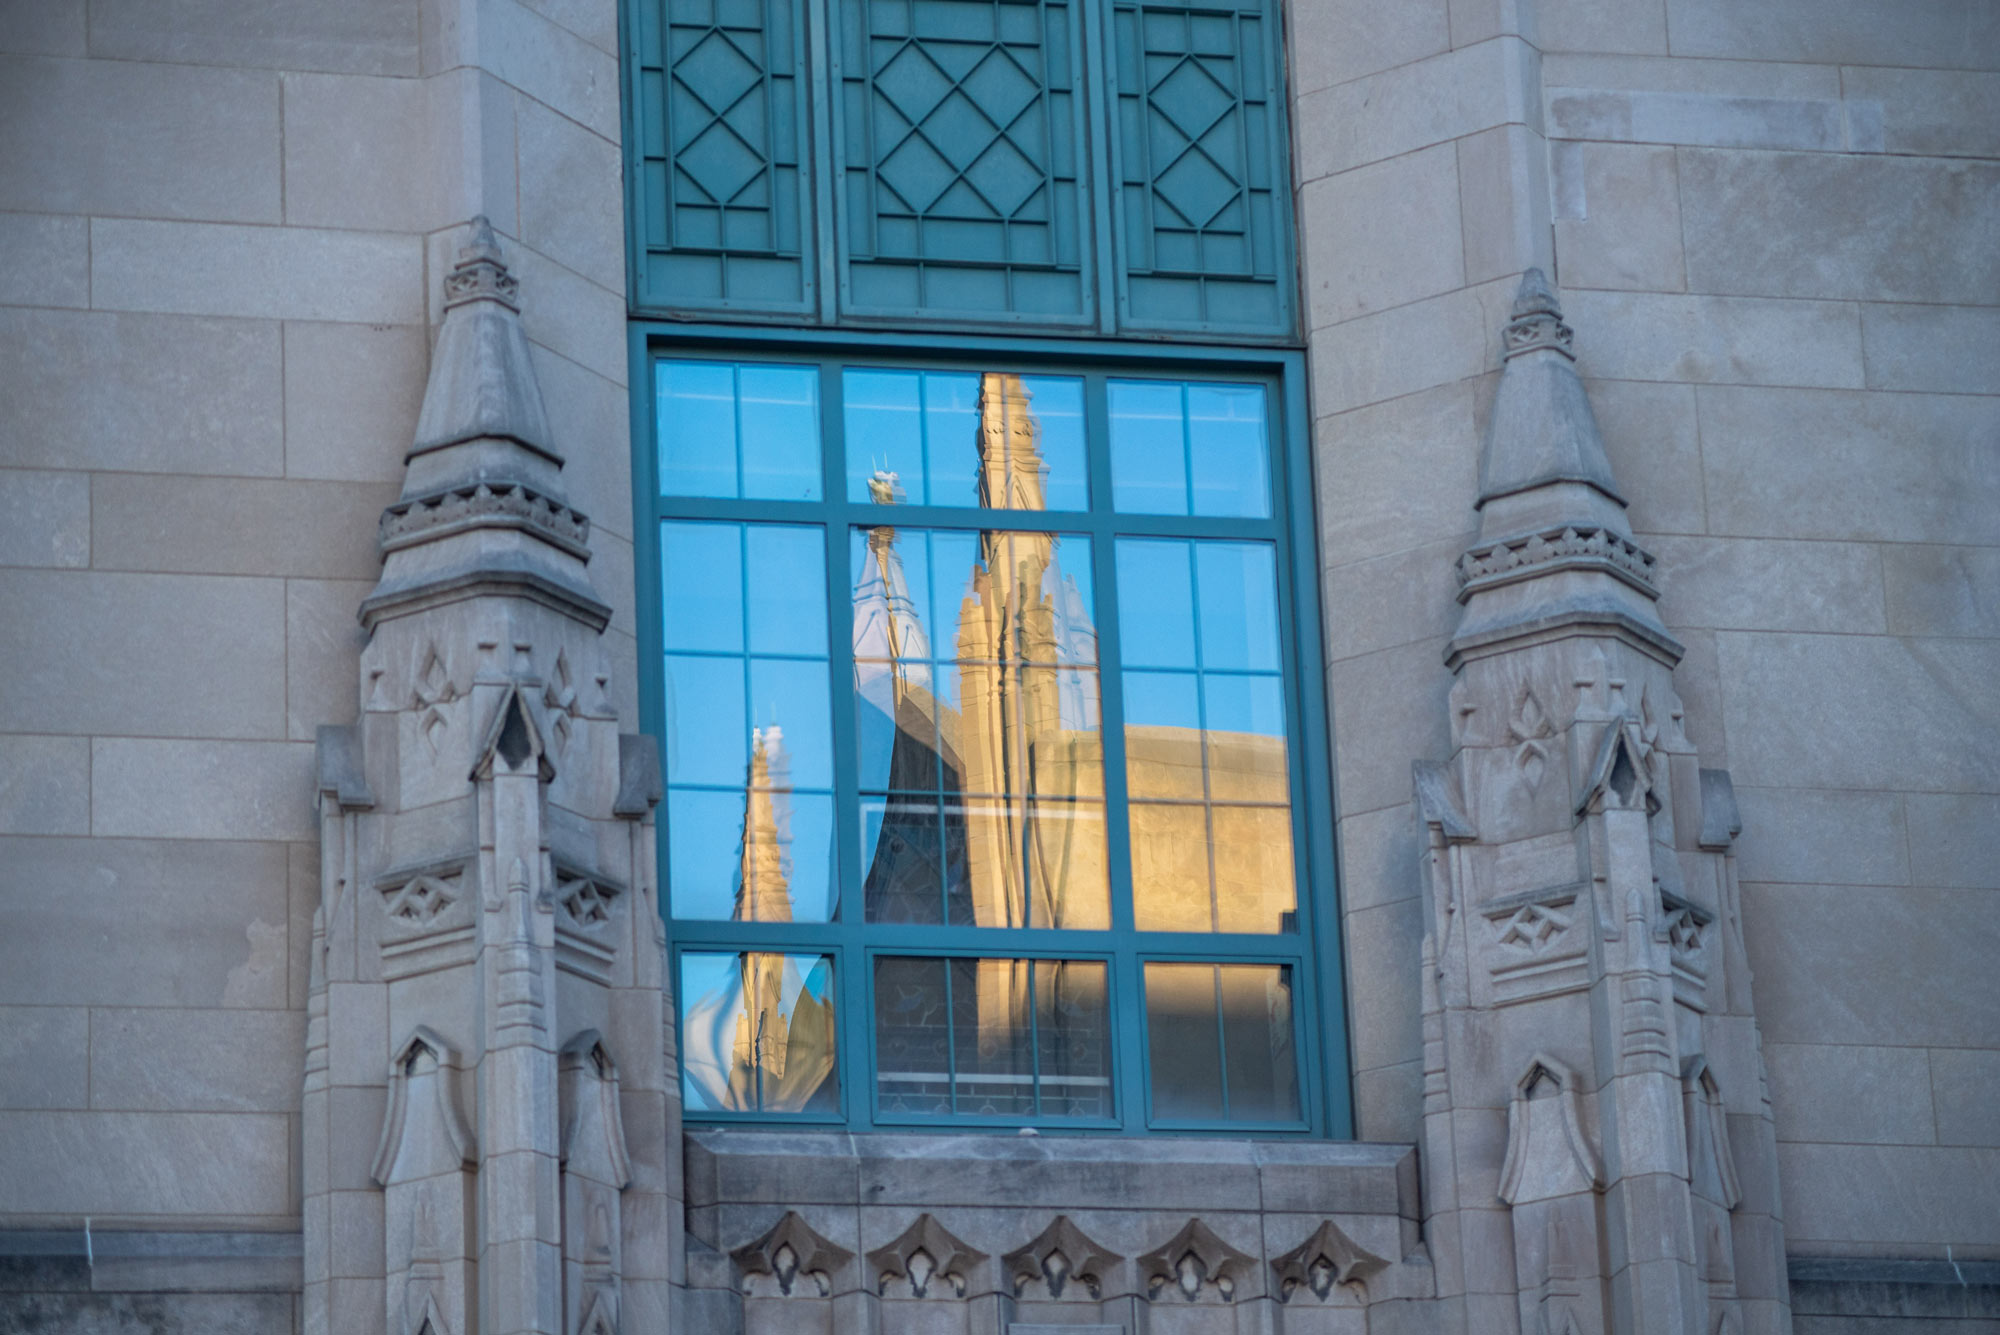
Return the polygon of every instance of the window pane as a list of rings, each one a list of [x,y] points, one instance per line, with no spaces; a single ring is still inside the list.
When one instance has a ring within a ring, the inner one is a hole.
[[[827,649],[824,536],[822,528],[801,526],[745,525],[745,605],[748,611],[750,649],[755,652],[825,656]]]
[[[1149,963],[1144,967],[1153,1118],[1160,1120],[1289,1122],[1300,1119],[1289,966],[1270,964],[1211,964]]]
[[[1122,538],[1117,545],[1121,638],[1127,662],[1148,667],[1122,674],[1135,920],[1143,931],[1295,931],[1296,889],[1291,855],[1287,723],[1278,653],[1275,566],[1268,544]]]
[[[1109,384],[1109,424],[1114,506],[1124,513],[1266,518],[1271,514],[1265,396],[1263,386],[1115,380]]]
[[[1028,376],[1002,371],[972,373],[849,369],[843,379],[849,499],[854,502],[1029,510],[1080,510],[1088,508],[1082,386],[1080,378]]]
[[[815,501],[820,497],[819,373],[817,367],[698,361],[662,361],[656,366],[660,486],[665,495]]]
[[[743,651],[742,554],[739,525],[668,520],[660,525],[663,584],[663,638],[664,648],[731,653]]]
[[[944,921],[943,870],[947,859],[941,804],[933,795],[900,796],[864,797],[861,802],[864,911],[869,922],[935,924]]]
[[[681,958],[683,1092],[687,1110],[838,1114],[832,959],[826,956],[755,952],[719,954],[690,952]]]
[[[869,920],[938,921],[917,907],[916,885],[941,876],[943,921],[984,926],[1104,926],[1110,919],[1103,835],[1101,714],[1089,543],[1082,536],[1030,533],[958,533],[881,527],[853,534],[855,675],[861,794],[882,813],[879,828],[863,828]],[[891,794],[935,793],[939,825],[919,831],[914,804],[886,801]],[[900,864],[921,860],[921,874]]]
[[[874,962],[877,1106],[884,1114],[1016,1119],[1104,1118],[1112,1115],[1106,967],[1101,961],[882,957]]]

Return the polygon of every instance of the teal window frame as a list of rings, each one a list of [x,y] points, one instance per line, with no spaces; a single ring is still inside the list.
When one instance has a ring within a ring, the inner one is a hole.
[[[1327,711],[1321,686],[1321,616],[1303,354],[1260,347],[1173,347],[1104,340],[1026,340],[962,335],[943,345],[936,335],[681,324],[636,319],[629,325],[641,727],[663,736],[665,698],[659,526],[667,520],[818,524],[825,535],[831,700],[841,702],[851,684],[850,530],[883,522],[881,507],[849,500],[839,401],[840,366],[1002,370],[1090,377],[1249,381],[1269,387],[1272,517],[1265,520],[1113,513],[1104,392],[1086,390],[1089,483],[1093,504],[1090,512],[900,505],[893,511],[897,527],[1082,533],[1091,537],[1105,724],[1105,801],[1113,917],[1109,930],[863,924],[853,709],[833,708],[838,914],[831,923],[690,921],[667,915],[669,827],[662,829],[659,876],[675,987],[683,952],[731,949],[833,955],[841,1111],[837,1115],[725,1112],[689,1113],[690,1120],[721,1124],[840,1126],[855,1131],[913,1127],[953,1131],[1031,1126],[1066,1134],[1173,1134],[1353,1137],[1353,1118],[1332,820],[1333,798]],[[1139,932],[1133,926],[1123,739],[1109,721],[1122,718],[1114,542],[1119,537],[1213,538],[1270,542],[1276,545],[1288,729],[1298,927],[1289,935]],[[874,1106],[873,959],[880,955],[1103,959],[1108,963],[1114,1113],[1105,1120],[882,1116]],[[1301,1116],[1296,1122],[1164,1121],[1150,1117],[1141,970],[1147,962],[1280,963],[1292,967],[1292,1016]],[[820,364],[823,435],[821,500],[783,501],[661,497],[659,491],[654,365],[666,358]]]

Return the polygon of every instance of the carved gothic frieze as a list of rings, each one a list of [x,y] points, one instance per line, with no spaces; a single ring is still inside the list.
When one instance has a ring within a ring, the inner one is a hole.
[[[1059,1301],[1072,1283],[1081,1286],[1093,1300],[1100,1297],[1108,1274],[1121,1258],[1088,1237],[1066,1215],[1057,1215],[1033,1241],[1003,1257],[1004,1272],[1017,1298],[1035,1286],[1045,1289],[1050,1299]]]
[[[926,1212],[918,1216],[892,1243],[867,1253],[869,1272],[875,1278],[877,1294],[902,1293],[906,1289],[911,1297],[941,1296],[964,1297],[974,1269],[988,1258],[986,1253],[976,1250],[945,1229],[932,1214]]]
[[[855,1254],[821,1235],[795,1211],[789,1211],[762,1236],[730,1252],[730,1257],[744,1279],[744,1292],[751,1292],[755,1278],[768,1277],[783,1296],[830,1296],[835,1274],[853,1258]],[[798,1286],[801,1276],[808,1282],[805,1291]]]
[[[1301,1292],[1308,1292],[1323,1302],[1329,1300],[1340,1285],[1353,1285],[1357,1296],[1364,1292],[1368,1278],[1386,1268],[1389,1262],[1359,1246],[1331,1220],[1326,1220],[1299,1245],[1271,1261],[1280,1301],[1289,1302]]]
[[[1240,1295],[1257,1262],[1220,1238],[1202,1219],[1193,1217],[1168,1242],[1137,1259],[1148,1289],[1148,1297],[1155,1299],[1176,1290],[1183,1300],[1232,1302]]]

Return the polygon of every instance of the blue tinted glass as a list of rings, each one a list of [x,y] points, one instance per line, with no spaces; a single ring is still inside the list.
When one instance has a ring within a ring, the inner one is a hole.
[[[732,917],[740,870],[741,838],[745,805],[743,792],[670,789],[667,795],[669,904],[672,917],[694,919],[725,920]]]
[[[1108,386],[1113,500],[1115,509],[1126,513],[1188,514],[1182,387],[1173,383],[1113,380]]]
[[[931,505],[970,506],[980,503],[978,483],[981,433],[980,404],[980,377],[971,374],[921,372],[923,410],[926,464],[925,501]]]
[[[668,521],[661,526],[664,647],[670,649],[740,652],[743,648],[741,541],[739,526],[732,524]]]
[[[1189,473],[1192,489],[1192,514],[1266,518],[1270,513],[1264,393],[1262,386],[1195,384],[1187,388]]]
[[[1034,377],[1001,371],[977,372],[847,370],[843,379],[850,501],[865,503],[1045,510],[1088,508],[1082,381],[1074,377]]]
[[[755,652],[824,655],[827,651],[824,532],[815,526],[748,526],[747,601],[750,619],[750,648]]]
[[[920,384],[916,373],[848,369],[843,375],[844,431],[850,502],[924,503],[924,458]],[[871,492],[871,480],[880,485]]]
[[[1116,545],[1120,634],[1125,664],[1141,667],[1195,667],[1194,601],[1187,542],[1172,540],[1120,539]]]
[[[1201,615],[1201,662],[1206,669],[1278,671],[1280,667],[1279,638],[1274,549],[1264,544],[1202,542],[1194,544]]]
[[[660,486],[665,495],[732,497],[738,495],[735,409],[732,365],[718,362],[670,361],[659,363],[656,371]]]
[[[1276,737],[1285,733],[1284,705],[1281,679],[1275,676],[1222,674],[1205,674],[1202,681],[1206,727],[1213,731],[1257,734]]]
[[[832,780],[832,749],[828,709],[828,681],[825,660],[752,659],[750,665],[750,722],[771,741],[773,782],[809,788],[830,787]]]
[[[691,783],[741,787],[747,774],[749,726],[745,704],[743,662],[737,657],[669,655],[665,665],[666,707],[666,770],[669,784]]]
[[[788,500],[816,500],[820,497],[819,372],[814,366],[745,366],[738,373],[743,480],[742,495],[746,498]]]
[[[1200,706],[1197,692],[1199,677],[1192,673],[1127,671],[1122,676],[1127,727],[1167,727],[1192,730],[1200,726]]]
[[[1032,438],[1040,457],[1045,509],[1082,511],[1088,508],[1087,463],[1082,380],[1068,377],[1022,377],[1035,432]]]
[[[784,864],[793,922],[832,922],[837,904],[837,877],[833,863],[833,799],[830,794],[782,793],[778,795],[781,831],[788,835],[788,861]]]

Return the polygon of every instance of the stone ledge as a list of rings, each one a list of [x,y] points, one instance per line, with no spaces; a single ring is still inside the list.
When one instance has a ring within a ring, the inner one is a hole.
[[[187,1293],[296,1293],[302,1290],[303,1235],[295,1232],[171,1232],[163,1231],[54,1229],[50,1230],[0,1230],[0,1273],[8,1277],[2,1287],[16,1291],[89,1291],[144,1294]]]
[[[2000,1261],[1955,1261],[1899,1258],[1825,1257],[1790,1257],[1787,1262],[1795,1316],[1887,1317],[1921,1319],[1960,1318],[2000,1319]]]

